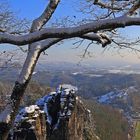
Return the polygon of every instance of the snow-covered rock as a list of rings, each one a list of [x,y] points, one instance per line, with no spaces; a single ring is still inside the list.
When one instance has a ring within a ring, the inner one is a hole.
[[[20,110],[19,114],[17,116],[15,123],[16,124],[14,130],[10,132],[14,134],[10,136],[10,140],[21,139],[51,139],[51,138],[60,140],[69,138],[71,140],[76,140],[89,138],[89,134],[93,135],[90,135],[90,139],[94,139],[97,140],[96,135],[92,133],[92,129],[90,129],[94,127],[90,127],[91,123],[90,118],[90,112],[91,111],[86,108],[85,107],[80,99],[81,98],[76,97],[75,92],[76,94],[76,90],[72,90],[75,88],[67,88],[72,86],[64,86],[66,87],[59,86],[62,88],[57,88],[56,92],[51,92],[50,94],[43,97],[39,99],[36,103],[36,105],[32,105],[28,107],[26,107]],[[89,132],[87,133],[82,133],[84,132]]]
[[[37,100],[35,104],[37,105],[32,105],[24,108],[20,110],[19,114],[16,116],[15,123],[15,130],[18,130],[23,122],[27,122],[32,125],[30,127],[30,128],[34,128],[33,123],[40,113],[44,113],[46,117],[46,123],[48,123],[52,129],[56,129],[56,127],[58,127],[61,120],[62,119],[68,119],[71,115],[76,99],[76,95],[74,94],[78,91],[77,87],[71,85],[65,84],[61,85],[57,88],[56,92],[52,92],[49,94]]]

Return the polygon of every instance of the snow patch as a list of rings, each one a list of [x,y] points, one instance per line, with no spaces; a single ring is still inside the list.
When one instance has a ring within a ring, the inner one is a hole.
[[[82,74],[82,72],[75,72],[71,74],[74,75],[75,75],[75,76],[79,74]]]
[[[120,90],[116,91],[112,91],[104,95],[99,97],[98,100],[99,103],[104,103],[108,104],[112,102],[112,100],[113,100],[117,98],[123,98],[127,96],[128,94],[129,93],[125,91],[127,90]]]

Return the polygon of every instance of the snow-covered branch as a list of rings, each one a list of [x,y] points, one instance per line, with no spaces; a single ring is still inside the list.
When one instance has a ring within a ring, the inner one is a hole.
[[[44,11],[41,15],[41,16],[34,20],[31,28],[31,32],[34,32],[40,30],[43,26],[44,25],[48,22],[51,17],[56,9],[60,1],[61,0],[50,0],[50,2]]]
[[[98,43],[102,44],[102,47],[104,47],[112,42],[111,41],[111,40],[106,34],[102,33],[96,33],[98,34],[93,33],[91,34],[86,34],[81,36],[81,38],[86,39],[93,41],[97,41]]]
[[[98,21],[94,21],[90,23],[85,24],[77,26],[78,27],[60,28],[47,28],[40,31],[34,32],[35,33],[31,33],[24,35],[20,35],[18,36],[9,34],[1,33],[0,36],[0,43],[8,43],[16,45],[23,45],[38,41],[43,40],[49,38],[61,38],[65,39],[67,38],[78,37],[85,34],[92,32],[96,32],[101,30],[108,29],[123,28],[127,26],[140,25],[140,18],[138,17],[133,18],[125,16],[121,16],[113,19],[107,19]]]
[[[41,47],[41,52],[44,51],[53,45],[57,43],[62,40],[64,39],[62,38],[50,38],[52,39],[47,39],[41,42],[37,42],[36,44],[38,44],[39,43]]]
[[[98,43],[102,44],[102,47],[104,47],[109,44],[111,43],[111,40],[106,34],[102,33],[96,33],[98,34],[94,33],[89,33],[91,34],[87,34],[79,36],[79,38],[85,39],[93,41],[97,41]],[[37,42],[34,44],[39,45],[40,45],[41,49],[41,51],[43,51],[47,49],[53,45],[57,43],[62,40],[64,39],[62,38],[51,38],[47,39],[43,41]]]
[[[111,43],[111,39],[105,34],[101,33],[94,34],[96,33],[91,33],[93,34],[86,34],[78,37],[80,38],[89,40],[94,41],[96,41],[102,45],[102,47],[104,47],[109,44]],[[55,44],[63,40],[63,38],[50,38],[48,39],[47,39],[43,41],[41,41],[34,43],[34,46],[39,46],[41,47],[37,49],[40,49],[40,52],[43,52],[44,51]]]

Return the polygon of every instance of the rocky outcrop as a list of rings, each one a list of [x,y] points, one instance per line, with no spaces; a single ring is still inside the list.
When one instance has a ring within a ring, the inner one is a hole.
[[[41,98],[36,102],[36,105],[32,105],[28,107],[23,108],[16,117],[15,124],[14,128],[9,136],[9,140],[99,140],[99,138],[94,134],[94,130],[91,122],[90,115],[90,111],[86,109],[84,105],[80,99],[76,96],[77,88],[70,85],[63,85],[58,88],[56,92],[53,92],[48,95]]]

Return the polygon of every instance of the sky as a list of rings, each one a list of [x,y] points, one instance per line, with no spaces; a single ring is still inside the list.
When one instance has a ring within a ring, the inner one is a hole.
[[[129,51],[128,50],[124,51],[117,52],[117,49],[113,49],[106,51],[103,54],[103,50],[100,45],[92,45],[90,49],[92,53],[92,57],[87,57],[81,62],[86,63],[88,62],[93,63],[120,63],[140,63],[140,59],[136,55]],[[78,63],[81,59],[80,55],[81,56],[88,42],[86,42],[78,49],[74,49],[74,46],[72,45],[74,41],[66,40],[63,44],[54,46],[50,49],[47,50],[47,56],[43,56],[42,59],[46,59],[46,61],[63,61],[74,62]],[[48,3],[48,0],[8,0],[10,6],[12,10],[14,10],[20,18],[26,18],[31,21],[39,16],[42,12],[46,6],[46,3]],[[58,19],[68,16],[72,17],[76,16],[79,20],[83,15],[78,12],[77,11],[77,7],[80,5],[78,0],[62,0],[55,13],[52,18],[53,20],[57,18]],[[131,27],[124,29],[120,30],[120,33],[131,38],[139,37],[140,35],[140,27]],[[10,49],[9,45],[7,45],[8,47],[6,48]]]

